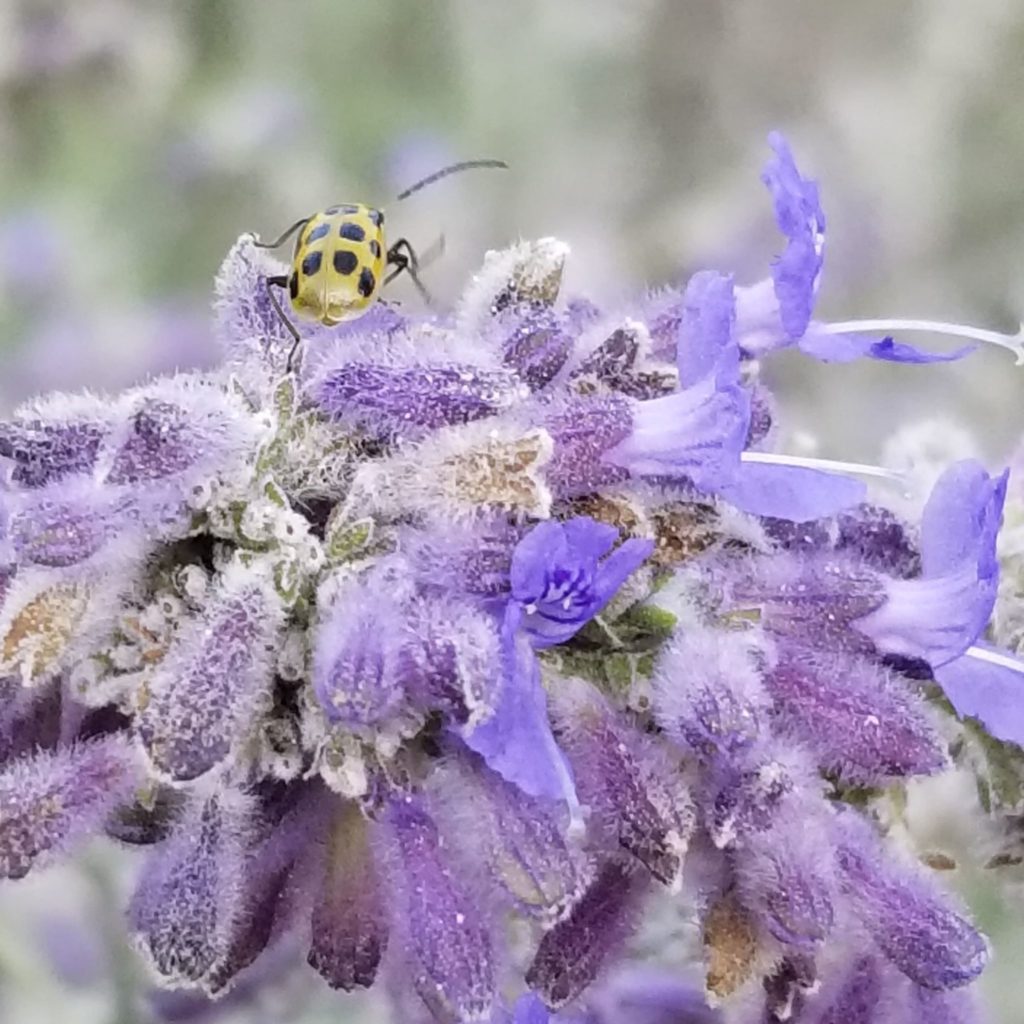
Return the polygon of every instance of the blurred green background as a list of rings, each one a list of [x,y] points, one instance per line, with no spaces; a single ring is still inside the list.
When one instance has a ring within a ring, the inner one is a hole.
[[[788,133],[802,166],[820,180],[829,222],[829,247],[819,309],[826,317],[928,316],[1013,331],[1024,312],[1024,0],[863,0],[855,5],[804,0],[430,0],[1,0],[0,19],[0,406],[5,410],[43,389],[118,388],[154,372],[215,362],[209,319],[212,279],[227,248],[246,229],[268,236],[318,207],[352,199],[382,204],[417,177],[451,160],[500,156],[512,170],[455,177],[392,210],[388,225],[424,248],[444,233],[446,255],[428,274],[441,302],[452,301],[485,252],[520,237],[557,235],[573,247],[565,288],[610,306],[646,287],[679,280],[703,265],[736,271],[739,282],[762,278],[779,243],[759,173],[772,127]],[[768,375],[780,398],[789,450],[876,462],[896,429],[933,417],[964,428],[965,440],[996,462],[1014,448],[1024,425],[1024,376],[1007,353],[990,349],[959,365],[913,368],[878,363],[829,368],[789,354],[772,361]],[[95,908],[96,892],[72,871],[38,878],[19,894],[0,893],[0,1019],[36,1024],[40,1020],[113,1021],[103,985],[58,985],[45,957],[30,970],[37,927],[24,915],[50,903],[72,919]],[[978,908],[1000,938],[990,986],[1010,1022],[1024,986],[1012,964],[1020,956],[1020,903],[995,899],[981,887]],[[940,794],[929,827],[953,833],[956,805]],[[394,297],[417,301],[403,283]],[[265,1020],[299,1019],[270,1010]]]

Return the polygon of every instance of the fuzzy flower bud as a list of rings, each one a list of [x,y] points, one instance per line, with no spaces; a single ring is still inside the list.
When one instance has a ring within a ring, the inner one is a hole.
[[[138,735],[154,770],[171,781],[193,781],[226,761],[246,734],[269,691],[272,675],[272,655],[282,617],[280,602],[259,570],[237,567],[225,576],[220,592],[212,596],[207,613],[185,625],[144,689],[138,721]]]
[[[40,752],[9,764],[0,771],[0,878],[22,878],[40,860],[68,850],[101,828],[104,821],[119,801],[127,798],[138,777],[130,750],[121,739],[111,738],[81,744],[54,752]]]

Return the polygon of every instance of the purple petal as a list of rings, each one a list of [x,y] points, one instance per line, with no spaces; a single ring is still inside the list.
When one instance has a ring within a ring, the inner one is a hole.
[[[618,530],[614,527],[585,516],[577,516],[563,522],[562,526],[568,546],[576,557],[596,560],[601,558],[610,551],[618,538]]]
[[[997,477],[991,477],[980,463],[973,460],[964,460],[949,467],[937,481],[922,514],[921,533],[922,570],[926,576],[935,576],[958,571],[966,564],[977,565],[979,578],[990,578],[998,569],[994,553],[996,536],[1000,527],[1008,480],[1009,469]]]
[[[863,482],[854,478],[796,466],[755,462],[742,462],[735,479],[717,488],[717,492],[726,500],[741,510],[756,515],[803,522],[831,515],[864,501],[867,490]]]
[[[1024,746],[1024,663],[1007,653],[985,645],[981,645],[935,670],[935,676],[959,716],[977,718],[994,738]]]
[[[529,992],[520,996],[515,1005],[511,1024],[549,1024],[551,1016],[547,1008],[536,994]]]
[[[630,538],[625,541],[600,563],[596,574],[594,590],[596,604],[591,616],[598,615],[618,591],[624,582],[640,567],[653,552],[655,545],[653,540],[638,538]]]
[[[547,697],[541,684],[539,664],[527,641],[509,636],[506,627],[505,658],[506,668],[497,707],[492,716],[472,729],[463,731],[462,736],[468,746],[483,757],[489,767],[528,795],[568,801],[575,806],[575,794],[570,771],[552,733],[547,710]]]
[[[676,361],[679,373],[679,388],[687,388],[712,375],[723,375],[733,378],[722,383],[735,383],[735,376],[738,372],[738,350],[731,337],[736,316],[732,277],[712,271],[701,271],[691,277],[683,297],[683,313],[678,331]]]
[[[873,359],[909,364],[925,364],[957,361],[971,354],[977,349],[978,345],[967,345],[948,353],[935,353],[920,349],[907,343],[895,342],[893,338],[887,337],[872,344],[868,353]]]
[[[542,598],[549,585],[549,573],[556,567],[566,566],[575,561],[575,553],[570,547],[570,540],[563,523],[556,520],[546,520],[529,531],[517,545],[513,553],[510,571],[512,597],[526,605]],[[580,552],[579,558],[588,557],[584,552]],[[589,556],[592,562],[595,556]]]
[[[628,470],[633,476],[663,476],[671,478],[689,478],[699,489],[715,491],[734,478],[739,457],[747,438],[750,416],[750,397],[748,392],[736,385],[719,386],[716,380],[706,379],[701,384],[661,398],[634,403],[632,411],[632,428],[628,436],[603,454],[603,462]]]
[[[886,581],[886,600],[879,608],[855,622],[854,627],[871,639],[878,649],[886,653],[927,661],[935,669],[962,655],[981,635],[990,617],[995,600],[996,580],[981,581],[976,578],[974,569],[968,566],[956,573],[935,577]]]
[[[772,275],[784,328],[792,339],[802,336],[810,320],[823,257],[825,221],[819,200],[817,184],[801,176],[787,142],[777,131],[769,135],[769,143],[776,154],[762,172],[762,180],[771,191],[777,224],[788,241],[786,249],[774,262]]]

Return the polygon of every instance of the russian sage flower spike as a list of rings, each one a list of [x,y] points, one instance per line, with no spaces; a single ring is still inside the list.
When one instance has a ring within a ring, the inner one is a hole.
[[[197,990],[149,1000],[164,1017],[219,1013],[305,957],[309,983],[390,996],[396,1019],[413,1024],[908,1024],[970,1021],[970,985],[987,960],[987,943],[912,858],[902,864],[873,825],[899,814],[908,780],[958,767],[976,771],[984,794],[1017,756],[999,741],[1024,742],[1024,661],[994,640],[1020,645],[1012,567],[1000,587],[1010,604],[989,621],[1000,586],[996,548],[1019,548],[1019,496],[1000,531],[1008,479],[968,460],[939,476],[920,523],[867,492],[869,480],[908,481],[887,468],[815,459],[773,448],[786,429],[760,372],[761,358],[787,347],[823,360],[946,361],[907,344],[902,333],[931,328],[1023,352],[1020,338],[921,320],[824,322],[815,310],[825,262],[825,218],[818,190],[779,135],[764,173],[785,247],[759,283],[711,270],[621,305],[559,295],[569,248],[549,237],[488,254],[452,311],[422,312],[388,301],[339,326],[302,324],[302,365],[289,366],[292,340],[268,298],[267,281],[287,271],[248,234],[230,250],[216,282],[221,367],[157,378],[112,397],[53,395],[28,402],[0,425],[0,877],[17,878],[104,832],[142,860],[127,919],[158,983]],[[643,965],[654,958],[673,974],[652,980]]]

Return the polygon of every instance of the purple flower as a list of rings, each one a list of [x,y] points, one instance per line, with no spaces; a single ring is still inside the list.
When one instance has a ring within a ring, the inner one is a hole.
[[[537,524],[518,544],[513,553],[510,571],[512,608],[516,609],[517,622],[537,649],[565,642],[605,607],[626,580],[646,559],[653,549],[653,541],[630,538],[612,551],[618,537],[618,530],[584,515],[562,522],[552,520]]]
[[[856,329],[858,325],[831,325],[812,320],[824,257],[825,221],[815,181],[803,177],[782,134],[773,131],[767,139],[775,155],[762,172],[762,180],[771,192],[777,225],[787,240],[785,251],[772,262],[771,278],[739,290],[737,309],[737,334],[742,350],[755,356],[793,345],[812,357],[828,362],[845,362],[865,357],[886,361],[919,364],[957,360],[973,351],[972,345],[948,354],[933,354],[889,337],[873,338]],[[955,325],[930,325],[936,329],[949,328],[956,334]],[[921,325],[907,320],[906,328],[915,329]],[[905,326],[898,321],[893,321],[893,327]]]
[[[502,630],[501,684],[495,707],[491,715],[474,726],[463,729],[461,734],[467,746],[482,756],[490,768],[529,795],[567,801],[571,809],[578,807],[573,780],[564,756],[553,736],[548,715],[547,698],[541,682],[539,663],[526,637],[515,633],[508,615]]]
[[[998,563],[995,556],[995,543],[1002,516],[1008,473],[992,478],[975,462],[964,462],[953,465],[937,482],[923,513],[921,542],[922,574],[919,579],[885,581],[886,601],[877,609],[854,624],[856,628],[872,638],[878,647],[886,652],[924,660],[937,668],[958,657],[977,640],[990,618],[998,584]]]
[[[947,662],[935,670],[935,675],[948,699],[961,717],[974,717],[982,723],[990,735],[998,739],[1024,746],[1024,662],[985,643],[970,647],[962,656]]]
[[[828,515],[863,500],[864,485],[852,478],[772,461],[764,454],[743,457],[742,451],[751,441],[752,394],[739,386],[739,350],[733,335],[736,318],[736,303],[732,278],[705,270],[694,275],[688,283],[683,298],[676,339],[676,359],[681,387],[696,395],[713,384],[716,399],[703,408],[722,424],[732,421],[735,431],[723,449],[724,460],[712,467],[712,475],[690,474],[696,487],[720,495],[744,511],[757,515],[804,521]],[[721,410],[728,405],[740,415],[738,420]],[[752,456],[765,461],[750,462]]]

